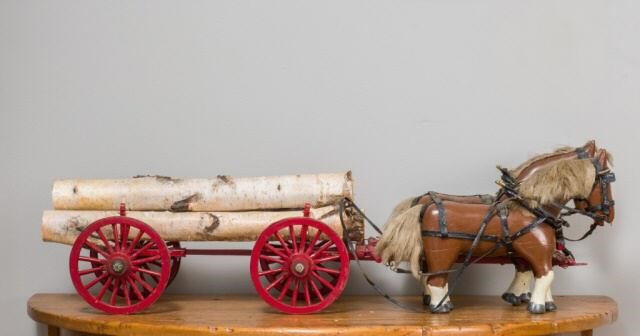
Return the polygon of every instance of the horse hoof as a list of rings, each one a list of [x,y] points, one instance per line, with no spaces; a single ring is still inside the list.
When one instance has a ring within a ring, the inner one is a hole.
[[[449,301],[443,304],[444,305],[450,310],[448,311],[450,311],[454,309],[454,306],[451,301]]]
[[[557,307],[555,303],[551,301],[549,302],[545,302],[545,310],[548,312],[552,312],[557,310]]]
[[[529,302],[527,309],[530,313],[535,314],[541,314],[545,313],[546,309],[545,308],[545,304],[537,304],[533,302]]]
[[[434,305],[429,304],[431,312],[432,313],[449,313],[452,307],[452,305],[445,303],[437,307]]]
[[[423,295],[423,305],[430,305],[431,300],[431,296],[429,295]]]
[[[520,298],[521,302],[526,303],[530,302],[531,297],[531,293],[529,292],[528,292],[520,295]]]
[[[502,295],[502,299],[507,302],[513,305],[513,306],[517,306],[521,304],[522,303],[521,298],[512,293],[505,293]]]

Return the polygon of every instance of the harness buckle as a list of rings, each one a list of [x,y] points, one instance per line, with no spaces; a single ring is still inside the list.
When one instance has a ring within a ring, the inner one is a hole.
[[[604,174],[600,177],[605,183],[611,183],[616,181],[615,173],[611,172],[608,172]]]

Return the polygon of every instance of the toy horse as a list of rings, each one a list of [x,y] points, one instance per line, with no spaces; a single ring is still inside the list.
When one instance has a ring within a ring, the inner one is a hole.
[[[533,173],[549,164],[562,160],[570,160],[580,158],[593,158],[596,150],[596,145],[594,139],[587,142],[584,146],[575,148],[569,147],[562,147],[550,153],[538,155],[526,161],[510,172],[511,175],[516,178],[514,182],[520,183],[533,175]],[[452,195],[440,193],[429,192],[417,197],[412,197],[404,200],[396,206],[389,217],[388,223],[402,213],[410,208],[417,205],[429,205],[435,203],[434,198],[439,198],[444,201],[448,201],[471,204],[491,204],[497,199],[502,199],[506,196],[501,188],[495,195],[482,194],[472,195]],[[502,295],[502,299],[514,305],[518,305],[524,302],[529,302],[530,296],[530,285],[533,281],[533,272],[528,264],[517,261],[514,265],[516,269],[514,278],[506,292]],[[566,249],[563,241],[559,240],[558,245],[561,253],[553,255],[555,257],[561,254],[565,259],[557,261],[560,263],[566,260],[567,257],[572,257],[571,253]],[[429,304],[430,300],[427,288],[424,288],[425,294],[423,300],[424,304]],[[419,261],[412,261],[416,263]]]
[[[589,232],[605,221],[611,223],[615,218],[610,183],[614,181],[614,175],[609,172],[607,151],[600,149],[595,155],[595,159],[572,159],[555,161],[537,169],[526,179],[520,182],[513,178],[514,184],[503,189],[505,195],[490,204],[468,204],[443,200],[437,197],[429,204],[416,204],[389,222],[378,245],[378,251],[384,262],[410,261],[414,275],[419,275],[419,258],[424,255],[429,272],[425,284],[432,296],[430,307],[432,312],[445,313],[454,308],[450,301],[447,274],[460,255],[466,256],[463,268],[468,265],[471,257],[500,256],[518,257],[524,259],[531,267],[536,280],[528,310],[532,313],[542,313],[556,309],[549,288],[553,278],[552,262],[556,246],[556,233],[563,223],[561,211],[566,209],[586,215],[595,220]],[[571,199],[575,201],[576,209],[567,208],[565,204]]]

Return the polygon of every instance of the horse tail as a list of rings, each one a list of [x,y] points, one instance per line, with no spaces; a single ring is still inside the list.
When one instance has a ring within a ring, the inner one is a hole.
[[[389,223],[399,215],[407,210],[412,207],[413,203],[416,199],[416,197],[411,197],[402,201],[394,207],[394,208],[387,220],[386,226],[389,226]]]
[[[419,205],[410,208],[389,221],[386,225],[383,234],[376,247],[376,251],[381,258],[383,263],[389,265],[397,265],[402,262],[405,261],[410,263],[412,274],[418,279],[420,279],[420,258],[422,254],[422,245],[421,228],[419,220],[423,205]]]

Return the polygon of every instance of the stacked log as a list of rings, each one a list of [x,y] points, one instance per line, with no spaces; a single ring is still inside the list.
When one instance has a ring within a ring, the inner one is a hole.
[[[345,197],[353,198],[353,184],[351,172],[338,174],[324,174],[237,178],[221,175],[213,179],[177,179],[160,176],[139,176],[128,179],[104,180],[61,180],[54,183],[52,194],[54,210],[44,211],[41,228],[43,241],[72,244],[86,226],[101,218],[118,215],[118,210],[121,202],[126,203],[127,215],[147,223],[167,241],[254,241],[267,226],[281,219],[301,216],[306,202],[312,204],[310,216],[325,223],[340,235],[343,231],[336,203]],[[362,240],[364,236],[362,217],[348,212],[344,217],[350,240]]]

